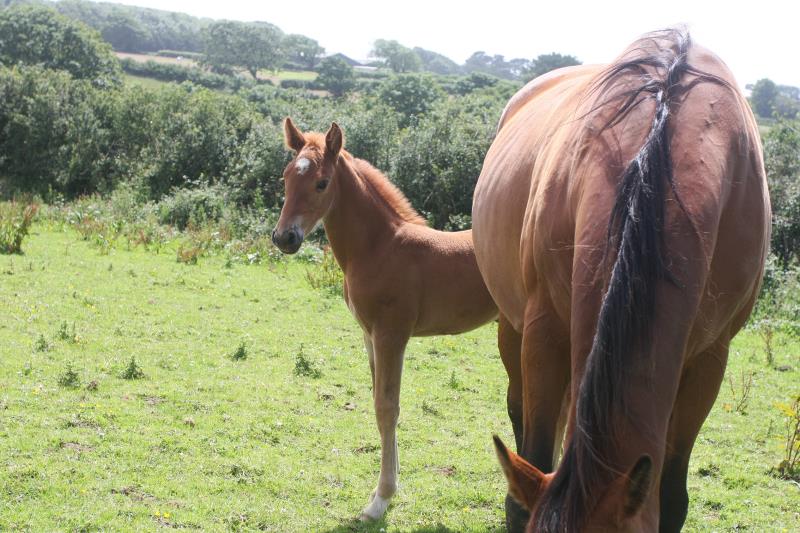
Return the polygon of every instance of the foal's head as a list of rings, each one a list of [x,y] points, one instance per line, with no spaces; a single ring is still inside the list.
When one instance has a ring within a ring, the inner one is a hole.
[[[288,117],[284,124],[285,141],[287,146],[297,154],[284,170],[285,200],[278,223],[272,234],[273,243],[284,253],[295,253],[302,243],[304,238],[328,212],[333,202],[333,188],[329,186],[334,176],[344,140],[342,131],[336,123],[332,124],[323,141],[321,135],[312,133],[302,134]]]
[[[643,454],[629,471],[618,476],[606,490],[603,496],[584,520],[582,531],[611,532],[634,532],[643,530],[640,512],[650,493],[652,483],[653,467],[651,457]],[[533,515],[527,529],[528,533],[534,531],[535,514],[540,500],[552,482],[556,474],[545,474],[506,447],[499,438],[494,436],[495,448],[500,464],[509,484],[509,494]]]

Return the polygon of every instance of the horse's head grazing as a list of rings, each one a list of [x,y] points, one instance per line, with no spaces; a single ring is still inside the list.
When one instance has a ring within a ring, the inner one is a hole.
[[[284,124],[285,140],[287,147],[295,151],[296,155],[284,170],[285,200],[278,223],[272,234],[273,243],[284,253],[295,253],[302,243],[305,235],[312,230],[327,213],[333,202],[333,188],[329,186],[334,176],[344,140],[342,131],[337,124],[333,122],[322,143],[320,134],[302,134],[288,117]]]
[[[653,466],[651,458],[644,454],[627,473],[619,476],[614,480],[586,520],[582,530],[593,531],[635,532],[643,529],[640,519],[639,512],[650,494],[652,482]],[[555,474],[545,474],[506,447],[496,435],[494,439],[496,453],[509,485],[508,493],[533,515],[526,531],[534,531],[535,512],[540,499],[553,481]]]

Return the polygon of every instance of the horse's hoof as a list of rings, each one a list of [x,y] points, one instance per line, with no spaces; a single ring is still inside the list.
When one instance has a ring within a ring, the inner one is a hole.
[[[385,499],[374,493],[373,494],[370,502],[360,515],[360,521],[370,521],[379,520],[385,513],[389,505],[389,499]]]

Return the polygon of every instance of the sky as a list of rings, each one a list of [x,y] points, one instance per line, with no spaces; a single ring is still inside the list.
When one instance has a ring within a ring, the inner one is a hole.
[[[742,87],[765,77],[781,84],[800,86],[800,0],[766,0],[743,2],[708,0],[600,0],[590,1],[550,0],[546,2],[493,0],[470,3],[465,1],[403,0],[388,2],[377,0],[259,0],[111,0],[118,3],[182,12],[201,17],[247,21],[261,20],[275,24],[287,33],[299,33],[315,39],[330,53],[340,52],[356,59],[366,59],[376,39],[394,39],[409,47],[417,46],[443,54],[461,64],[475,51],[504,55],[506,60],[519,57],[528,59],[550,52],[574,55],[584,63],[606,63],[613,59],[636,37],[649,31],[679,24],[687,25],[695,41],[711,49],[728,64]]]

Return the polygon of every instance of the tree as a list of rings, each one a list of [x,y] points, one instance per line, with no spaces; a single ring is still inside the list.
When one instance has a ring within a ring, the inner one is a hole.
[[[52,5],[61,14],[81,22],[101,32],[116,50],[125,50],[141,52],[164,50],[164,49],[189,52],[203,52],[202,31],[210,22],[206,19],[201,19],[180,13],[109,3],[92,2],[84,0],[60,0]]]
[[[757,81],[752,88],[750,100],[754,111],[758,115],[764,118],[768,118],[772,117],[778,95],[778,90],[776,84],[769,79],[765,78]]]
[[[308,37],[297,34],[290,34],[284,40],[284,47],[289,60],[312,71],[317,65],[325,50],[317,41]]]
[[[516,79],[519,68],[518,63],[520,60],[516,59],[511,62],[506,62],[503,55],[498,55],[490,56],[481,50],[471,55],[465,63],[464,68],[466,71],[471,73],[478,72],[509,80]]]
[[[577,58],[571,55],[564,55],[557,53],[541,54],[531,61],[528,67],[521,73],[521,76],[526,82],[553,70],[569,66],[580,65],[581,63]]]
[[[420,58],[422,65],[422,70],[443,75],[452,75],[461,73],[461,67],[452,60],[441,54],[421,48],[415,47],[412,51]]]
[[[235,66],[244,67],[256,80],[259,69],[277,69],[282,65],[283,57],[281,45],[282,33],[278,28],[270,24],[261,22],[255,23],[245,23],[230,21],[213,22],[205,31],[205,57],[204,62],[214,67],[225,69]]]
[[[379,98],[404,116],[400,124],[403,128],[408,125],[412,119],[428,112],[442,94],[440,90],[429,74],[401,74],[393,76],[382,84],[379,93]]]
[[[91,80],[95,85],[102,86],[119,83],[121,73],[120,66],[109,45],[101,39],[97,33],[80,23],[69,19],[48,8],[29,6],[21,6],[8,9],[0,12],[0,64],[23,64],[40,65],[46,68],[68,71],[75,78]]]
[[[384,60],[386,65],[392,70],[397,73],[417,72],[421,69],[422,63],[419,56],[412,50],[402,45],[395,40],[389,40],[379,39],[375,41],[373,49],[370,55]]]
[[[129,52],[136,52],[141,50],[141,44],[149,39],[149,35],[136,20],[127,13],[121,10],[110,13],[111,14],[103,25],[101,32],[103,38],[112,45],[115,50]]]
[[[321,61],[317,82],[336,97],[340,97],[350,91],[355,87],[356,81],[354,70],[347,62],[338,57],[328,57]]]

